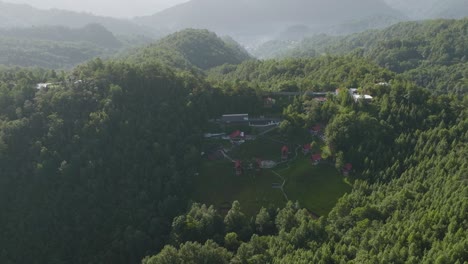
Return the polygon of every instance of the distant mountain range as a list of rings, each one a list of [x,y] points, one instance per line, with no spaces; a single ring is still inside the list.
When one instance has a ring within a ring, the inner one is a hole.
[[[209,29],[221,34],[230,34],[235,36],[262,35],[270,35],[281,31],[293,25],[303,25],[314,28],[321,27],[328,27],[342,24],[347,22],[377,16],[395,16],[402,17],[401,13],[391,8],[381,0],[356,0],[352,1],[334,0],[245,0],[193,0],[186,3],[175,6],[151,16],[137,18],[133,20],[139,24],[151,27],[158,27],[170,31],[177,30],[189,27]]]
[[[468,15],[468,0],[288,0],[192,0],[161,11],[151,16],[139,17],[130,20],[96,16],[88,13],[81,13],[54,9],[50,10],[43,10],[24,5],[0,2],[0,28],[50,26],[60,26],[74,28],[79,28],[93,23],[102,25],[116,35],[143,35],[156,38],[187,28],[194,28],[207,29],[222,35],[230,35],[245,45],[256,45],[272,39],[300,39],[306,36],[322,33],[339,35],[363,31],[368,29],[385,27],[401,21],[441,17],[446,18],[460,18]]]
[[[46,10],[37,9],[28,5],[15,4],[5,3],[0,1],[0,28],[28,27],[39,26],[59,26],[75,28],[80,28],[93,23],[102,25],[115,34],[124,35],[145,35],[154,36],[158,33],[153,29],[138,25],[129,20],[119,19],[107,17],[101,17],[86,13],[81,13],[56,9]]]

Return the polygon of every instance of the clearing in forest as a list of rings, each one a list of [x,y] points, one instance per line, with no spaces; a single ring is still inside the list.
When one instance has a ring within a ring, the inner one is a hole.
[[[305,155],[297,143],[302,141],[298,138],[286,139],[275,134],[264,137],[260,137],[253,141],[248,141],[227,151],[227,154],[233,161],[224,158],[222,154],[212,155],[204,161],[200,172],[194,179],[192,199],[197,202],[214,205],[221,211],[227,211],[235,199],[241,203],[244,212],[252,216],[256,214],[261,207],[283,207],[287,201],[286,197],[293,202],[298,201],[301,206],[318,215],[326,215],[334,206],[340,197],[351,190],[351,186],[344,181],[344,177],[336,170],[334,166],[326,162],[316,165],[312,162],[310,153]],[[258,160],[271,160],[280,164],[273,169],[258,169]],[[285,145],[289,146],[289,161],[281,163],[281,150]],[[234,161],[242,163],[242,170],[239,172]],[[314,141],[310,136],[303,140]],[[320,149],[320,143],[313,149]]]

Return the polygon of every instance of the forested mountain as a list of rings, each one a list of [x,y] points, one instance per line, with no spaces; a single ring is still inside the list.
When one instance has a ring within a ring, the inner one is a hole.
[[[268,54],[281,59],[256,60],[231,37],[220,37],[207,29],[184,29],[147,46],[104,59],[88,59],[113,54],[120,48],[150,41],[146,38],[120,38],[98,24],[76,29],[52,26],[31,28],[29,23],[49,24],[48,20],[70,15],[68,26],[77,26],[85,20],[101,19],[87,15],[57,11],[39,11],[22,7],[38,20],[24,19],[23,29],[0,29],[0,255],[0,263],[100,264],[291,263],[410,263],[464,264],[468,258],[468,74],[467,67],[468,19],[401,23],[383,30],[377,30],[341,37],[321,35],[300,42],[288,41],[286,52],[275,53],[285,42],[270,43]],[[267,32],[276,26],[272,19],[291,27],[289,33],[300,35],[321,19],[326,23],[344,23],[360,11],[362,16],[396,13],[380,1],[316,1],[294,0],[286,6],[280,0],[234,1],[193,0],[150,18],[140,18],[142,23],[174,22],[173,27],[213,25],[213,29],[252,32]],[[20,23],[23,16],[5,13],[0,9],[0,23]],[[241,122],[222,121],[232,113],[249,113],[250,119]],[[135,28],[119,20],[105,20],[128,27],[122,31]],[[42,67],[38,68],[8,67],[17,65]],[[46,68],[69,68],[59,72]],[[0,8],[18,6],[0,3]],[[209,10],[202,16],[197,8]],[[265,162],[276,167],[264,168]],[[320,4],[326,9],[313,8]]]
[[[0,1],[0,28],[10,28],[40,26],[59,26],[75,28],[79,28],[94,23],[103,25],[105,27],[115,34],[130,35],[140,35],[144,34],[153,37],[158,35],[155,30],[137,25],[132,22],[127,20],[96,16],[86,13],[80,13],[69,11],[55,9],[49,10],[43,10],[34,8],[28,5],[6,3]]]
[[[391,87],[378,86],[366,90],[378,98],[371,105],[355,104],[346,90],[335,97],[329,97],[327,102],[321,105],[307,98],[300,98],[285,110],[285,115],[293,127],[300,127],[317,121],[329,123],[326,132],[327,139],[341,158],[354,160],[354,164],[361,164],[362,180],[355,181],[352,193],[344,196],[328,216],[314,221],[309,212],[292,203],[277,211],[263,209],[250,221],[243,213],[241,204],[234,202],[228,213],[221,215],[214,208],[196,204],[184,215],[174,219],[171,233],[177,240],[163,249],[161,253],[143,260],[143,264],[197,263],[295,263],[464,263],[468,257],[467,251],[468,239],[467,169],[468,141],[468,97],[458,98],[451,96],[433,96],[425,90],[401,80],[393,80]]]
[[[382,68],[375,64],[367,60],[354,56],[341,57],[333,56],[325,56],[314,60],[308,59],[288,59],[284,60],[248,61],[236,66],[232,65],[226,65],[215,68],[209,71],[208,78],[215,83],[232,83],[241,84],[260,91],[285,92],[309,91],[326,92],[334,92],[337,87],[363,87],[372,86],[376,83],[389,81],[395,77],[395,73]]]
[[[459,91],[467,89],[467,74],[468,18],[459,20],[439,20],[420,22],[403,22],[382,30],[369,31],[342,37],[335,37],[323,35],[305,39],[299,43],[283,42],[277,41],[266,44],[253,54],[262,57],[312,57],[319,56],[324,53],[333,54],[344,54],[355,53],[374,61],[380,65],[399,73],[404,73],[421,86],[441,91]]]
[[[143,17],[135,19],[136,23],[156,27],[164,27],[170,30],[178,30],[189,27],[206,28],[221,34],[227,34],[242,38],[246,38],[250,36],[273,35],[293,25],[304,25],[324,28],[333,25],[338,25],[352,20],[385,15],[400,16],[398,12],[390,8],[382,0],[366,0],[352,1],[335,0],[331,1],[317,0],[295,0],[286,2],[282,0],[243,0],[239,1],[225,0],[193,0],[168,9],[149,17]]]
[[[0,64],[8,66],[36,67],[42,67],[52,69],[69,69],[79,64],[96,57],[107,57],[115,53],[122,48],[129,47],[127,43],[119,41],[113,34],[102,26],[97,24],[93,24],[80,28],[74,29],[62,27],[39,27],[7,29],[0,29]]]
[[[205,70],[211,68],[225,64],[238,64],[251,58],[247,51],[231,38],[221,39],[214,33],[207,30],[187,29],[168,36],[145,48],[135,50],[125,57],[126,60],[137,62],[148,60],[156,60],[172,66],[176,68],[187,69],[194,67]]]
[[[122,45],[114,35],[104,27],[98,24],[90,24],[80,28],[68,28],[61,26],[49,26],[25,28],[18,28],[0,29],[0,36],[4,38],[30,39],[41,40],[65,42],[88,42],[104,48],[118,48]]]
[[[0,263],[136,263],[146,254],[162,246],[172,220],[185,206],[185,187],[195,171],[199,157],[198,149],[203,125],[207,119],[203,97],[195,92],[204,85],[187,76],[176,76],[170,69],[150,64],[134,65],[123,63],[105,63],[95,60],[74,70],[69,76],[57,76],[54,72],[2,71],[0,79],[0,202],[3,212],[0,217],[0,246]],[[36,90],[36,84],[45,79],[53,84],[41,90]]]

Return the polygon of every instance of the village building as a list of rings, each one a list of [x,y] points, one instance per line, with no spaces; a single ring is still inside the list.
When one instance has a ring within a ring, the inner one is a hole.
[[[311,128],[309,129],[311,130],[309,130],[312,135],[318,135],[322,133],[323,127],[319,124],[317,124]]]
[[[359,94],[358,89],[356,88],[350,88],[349,91],[350,94],[353,98],[356,103],[360,101],[368,102],[373,100],[373,97],[369,95],[365,94]]]
[[[306,155],[310,153],[311,149],[311,144],[305,144],[303,147],[303,154]]]
[[[321,160],[322,162],[322,157],[320,153],[316,153],[318,154],[313,154],[311,157],[311,159],[314,164],[314,165],[318,165]]]
[[[276,100],[270,97],[267,97],[263,99],[264,107],[265,108],[271,108],[276,104]]]
[[[234,167],[236,175],[242,175],[243,171],[242,166],[242,164],[240,160],[236,160],[234,163]]]
[[[249,121],[249,115],[247,114],[227,114],[222,116],[221,121],[227,124],[236,123],[248,123]]]
[[[42,89],[46,89],[51,85],[53,84],[51,83],[39,83],[37,84],[36,85],[36,89],[40,90]]]
[[[286,146],[283,146],[281,150],[282,160],[284,161],[288,159],[289,152],[289,148],[285,145]]]
[[[351,163],[347,163],[347,165],[346,163],[342,171],[344,176],[349,176],[350,173],[353,167]]]

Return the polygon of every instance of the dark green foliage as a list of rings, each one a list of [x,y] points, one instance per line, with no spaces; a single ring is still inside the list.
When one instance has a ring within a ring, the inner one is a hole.
[[[276,92],[281,91],[289,92],[306,91],[334,91],[339,87],[363,87],[367,85],[373,85],[378,82],[387,81],[394,78],[395,74],[376,65],[364,59],[351,56],[347,57],[326,56],[316,59],[294,59],[278,60],[256,61],[247,61],[235,67],[227,65],[212,69],[209,73],[209,79],[224,86],[228,83],[235,87],[241,87],[245,86],[262,91],[272,91]]]
[[[145,258],[142,262],[142,264],[171,264],[194,263],[217,264],[226,264],[230,263],[230,259],[232,258],[232,254],[212,241],[207,241],[203,246],[197,243],[189,242],[182,245],[179,250],[171,246],[167,246],[163,249],[161,253],[156,256],[149,258]]]
[[[273,45],[277,51],[275,56],[271,47],[265,46],[265,53],[260,48],[257,53],[263,56],[276,57],[294,57],[317,56],[324,53],[331,54],[345,54],[354,53],[369,59],[382,66],[398,73],[403,73],[419,85],[440,92],[457,92],[462,93],[466,92],[467,73],[468,18],[457,20],[438,20],[418,22],[403,22],[382,30],[374,30],[342,37],[334,37],[321,35],[305,39],[296,46],[286,42],[277,42]]]
[[[70,68],[93,58],[100,56],[108,56],[116,52],[122,45],[111,32],[101,26],[96,24],[92,24],[78,29],[74,29],[63,27],[44,27],[5,29],[0,29],[0,64],[8,66],[35,67],[34,66],[53,69],[65,69]]]
[[[199,142],[203,126],[207,117],[204,110],[199,108],[203,103],[203,98],[198,96],[197,89],[203,85],[183,76],[176,76],[170,69],[149,64],[138,66],[122,63],[106,63],[96,60],[78,68],[70,75],[61,79],[47,79],[54,84],[37,91],[35,83],[44,81],[27,71],[7,72],[0,75],[0,203],[3,212],[0,218],[1,229],[0,244],[3,249],[0,253],[0,263],[46,262],[51,263],[135,263],[154,250],[161,248],[168,241],[171,222],[186,202],[185,190],[199,163]]]
[[[354,178],[362,177],[366,180],[355,180],[352,192],[344,196],[328,216],[315,221],[307,211],[292,203],[277,212],[274,217],[279,232],[272,236],[253,235],[249,241],[240,245],[232,259],[232,263],[462,263],[467,259],[468,232],[466,195],[468,191],[467,179],[468,133],[468,97],[434,96],[410,83],[395,79],[390,87],[377,87],[368,91],[377,96],[372,104],[358,104],[344,100],[347,93],[342,93],[342,98],[331,98],[324,104],[306,110],[323,112],[333,108],[338,109],[324,119],[320,119],[321,115],[296,112],[294,105],[288,114],[296,114],[300,119],[316,115],[319,121],[329,123],[326,134],[340,160],[337,164],[352,161]],[[225,239],[225,247],[230,250],[236,250],[236,237],[230,234]],[[259,223],[267,222],[268,215],[263,208],[255,221],[259,233]]]

